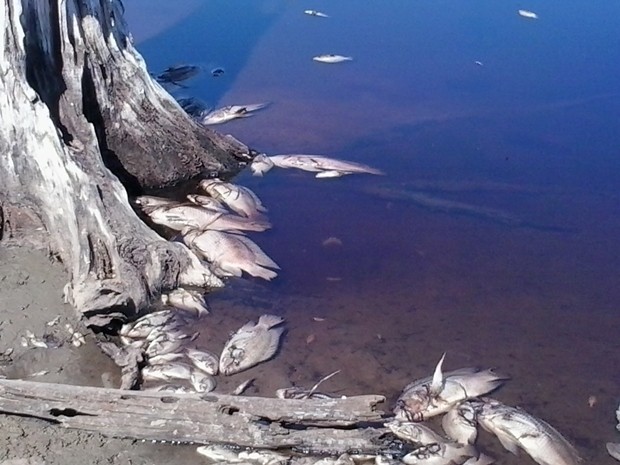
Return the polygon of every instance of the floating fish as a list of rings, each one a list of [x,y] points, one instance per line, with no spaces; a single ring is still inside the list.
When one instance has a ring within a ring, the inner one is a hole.
[[[256,216],[252,218],[243,217],[229,213],[224,213],[205,208],[197,205],[175,205],[169,206],[156,207],[147,213],[149,217],[153,222],[167,227],[173,230],[180,231],[186,228],[203,230],[207,229],[221,231],[263,231],[271,227],[269,222]]]
[[[193,97],[183,98],[177,99],[177,102],[186,113],[194,119],[198,119],[209,113],[212,109],[207,104],[202,101],[198,99]]]
[[[183,237],[186,244],[201,255],[214,266],[214,273],[223,276],[235,276],[240,277],[244,271],[252,276],[270,280],[276,277],[277,273],[272,269],[279,269],[278,265],[262,251],[262,249],[247,237],[219,231],[206,231],[191,230],[183,232]]]
[[[550,425],[519,408],[508,406],[492,399],[485,399],[476,404],[477,418],[478,423],[489,432],[495,434],[505,449],[517,455],[520,447],[536,462],[541,465],[577,465],[582,461],[575,448],[556,430]]]
[[[461,465],[471,458],[479,456],[476,450],[473,446],[446,442],[439,442],[426,445],[417,448],[403,457],[402,460],[406,465]]]
[[[442,368],[445,353],[437,364],[433,376],[415,381],[407,385],[398,399],[394,411],[398,419],[413,421],[420,421],[446,412],[456,404],[464,400],[489,393],[501,385],[506,377],[494,373],[490,370],[481,371],[474,368],[465,368],[442,374]]]
[[[165,309],[142,316],[133,322],[124,324],[121,328],[119,332],[120,335],[132,338],[147,338],[154,328],[166,326],[167,325],[176,324],[179,322],[186,323],[190,322],[182,314],[177,311],[170,309]]]
[[[166,381],[174,379],[182,379],[186,380],[190,378],[192,371],[190,366],[180,363],[171,363],[154,365],[148,365],[142,368],[142,376],[144,380],[162,380]]]
[[[277,351],[280,338],[284,330],[282,327],[276,328],[276,326],[281,325],[284,321],[283,317],[272,315],[262,315],[256,324],[252,322],[248,322],[233,334],[226,344],[220,358],[220,372],[225,375],[229,375],[246,370],[256,365],[273,357]]]
[[[173,361],[178,360],[185,358],[185,355],[182,353],[167,353],[165,354],[159,355],[148,358],[148,364],[151,365],[166,364]]]
[[[228,213],[228,211],[221,202],[209,196],[202,195],[196,194],[188,194],[186,197],[191,203],[216,212]]]
[[[532,19],[538,19],[538,15],[537,14],[533,12],[528,10],[521,9],[517,11],[519,15],[525,18]]]
[[[352,174],[359,174],[364,173],[378,175],[384,175],[382,171],[363,164],[347,161],[335,159],[319,155],[302,155],[300,154],[267,156],[263,154],[256,156],[250,167],[254,175],[261,175],[265,173],[274,166],[282,168],[293,168],[316,173],[316,178],[337,177]]]
[[[214,77],[218,77],[222,76],[225,72],[226,71],[222,68],[220,68],[218,67],[211,70],[211,75]]]
[[[192,370],[189,380],[196,392],[201,393],[205,393],[210,392],[214,390],[216,386],[216,382],[214,377],[208,374],[198,370]]]
[[[195,76],[200,72],[200,67],[195,65],[179,65],[166,68],[162,73],[156,76],[156,80],[161,83],[170,83],[181,87],[185,87],[179,83]]]
[[[188,358],[195,367],[210,375],[217,375],[219,367],[219,360],[217,356],[206,350],[200,349],[202,350],[187,348],[186,353]]]
[[[323,54],[325,55],[320,55],[313,57],[313,60],[319,62],[332,64],[344,62],[353,60],[353,58],[349,56],[345,56],[334,54]]]
[[[463,402],[452,407],[442,418],[442,427],[447,436],[458,443],[467,444],[474,444],[477,437],[477,429],[476,412],[474,406],[468,402]]]
[[[185,394],[195,392],[186,386],[181,385],[177,384],[164,384],[160,385],[151,387],[144,389],[144,391],[165,392],[174,393],[179,394],[177,393]]]
[[[238,105],[226,106],[209,112],[200,116],[199,122],[204,125],[210,125],[221,124],[235,119],[253,116],[252,113],[266,107],[270,103],[257,103],[259,104]]]
[[[474,62],[477,66],[481,66],[481,67],[485,65],[480,61],[476,60],[478,61],[474,61]]]
[[[206,302],[203,293],[194,290],[190,290],[182,288],[177,288],[161,296],[161,302],[165,305],[173,306],[173,307],[192,312],[195,312],[197,316],[209,314],[209,310]]]
[[[228,206],[232,210],[240,215],[250,218],[262,218],[261,213],[267,212],[267,208],[262,203],[256,194],[248,188],[216,179],[200,180],[199,187],[205,191],[212,197]]]
[[[318,17],[327,18],[330,17],[326,14],[316,10],[304,10],[304,13],[311,16]]]

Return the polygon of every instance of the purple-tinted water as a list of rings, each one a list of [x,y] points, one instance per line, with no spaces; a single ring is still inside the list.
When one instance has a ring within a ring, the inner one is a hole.
[[[266,203],[274,229],[251,237],[283,268],[274,282],[235,279],[209,299],[212,309],[199,343],[219,353],[229,333],[265,312],[285,316],[288,329],[278,357],[249,371],[218,381],[223,392],[249,377],[257,378],[251,392],[267,395],[290,384],[309,386],[337,368],[343,371],[326,383],[324,390],[340,394],[380,393],[392,402],[408,381],[429,375],[442,353],[447,351],[446,370],[468,366],[493,367],[512,378],[494,396],[507,403],[520,406],[553,424],[575,444],[589,463],[612,464],[603,447],[606,441],[620,441],[614,415],[619,399],[620,206],[620,165],[618,161],[620,98],[617,63],[609,59],[619,50],[608,20],[619,9],[599,1],[584,17],[577,2],[533,4],[541,20],[527,22],[515,14],[520,6],[481,1],[467,6],[451,2],[378,4],[347,1],[334,3],[317,1],[307,5],[278,2],[209,2],[189,20],[138,44],[153,73],[175,63],[194,62],[225,67],[226,74],[216,79],[207,74],[188,83],[189,89],[170,89],[178,96],[198,96],[214,106],[272,101],[272,105],[253,117],[216,127],[267,153],[318,153],[369,164],[387,172],[382,177],[360,175],[320,181],[308,173],[274,169],[261,179],[244,172],[234,181],[250,188]],[[485,433],[480,446],[505,464],[532,463],[528,457],[514,458]],[[324,53],[354,55],[354,62],[331,66],[312,62],[311,56]],[[333,16],[325,20],[302,15],[305,8],[324,10]],[[342,244],[323,244],[329,238],[337,238]]]

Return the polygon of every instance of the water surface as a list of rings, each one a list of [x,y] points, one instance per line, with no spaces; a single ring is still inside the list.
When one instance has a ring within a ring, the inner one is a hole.
[[[339,394],[382,393],[392,402],[407,382],[430,374],[441,353],[447,352],[446,369],[468,366],[494,367],[512,378],[494,396],[547,420],[574,442],[589,463],[613,464],[603,449],[605,441],[620,441],[613,414],[618,404],[620,268],[620,164],[618,160],[620,108],[620,46],[614,19],[620,17],[618,2],[536,1],[529,2],[453,1],[330,2],[315,0],[306,4],[274,0],[206,1],[186,18],[137,44],[153,73],[175,63],[198,63],[206,71],[183,88],[169,89],[176,96],[196,96],[213,106],[270,101],[272,105],[254,116],[217,127],[265,153],[317,153],[369,164],[385,171],[387,175],[318,180],[308,173],[276,169],[259,179],[244,172],[234,181],[253,189],[268,207],[274,229],[251,237],[283,268],[276,281],[236,280],[209,299],[214,310],[202,342],[219,352],[228,332],[268,311],[286,316],[289,327],[280,353],[273,361],[219,383],[222,391],[249,377],[257,377],[253,392],[267,395],[291,383],[309,386],[325,374],[342,369],[324,388]],[[480,446],[504,464],[533,463],[527,457],[514,458],[485,433]],[[326,53],[352,55],[355,61],[336,65],[314,63],[311,56]],[[517,16],[518,8],[533,9],[540,17],[534,21]],[[307,7],[327,12],[330,19],[315,18],[302,14]],[[216,79],[207,71],[216,66],[227,71]],[[322,245],[330,236],[340,239],[342,245]],[[587,404],[590,395],[598,400],[592,408]]]

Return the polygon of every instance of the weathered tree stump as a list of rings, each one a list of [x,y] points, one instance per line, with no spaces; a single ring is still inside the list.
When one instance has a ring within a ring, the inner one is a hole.
[[[218,394],[168,394],[42,383],[17,380],[0,380],[0,412],[34,417],[56,422],[61,426],[99,432],[109,436],[151,440],[190,442],[199,444],[218,443],[251,448],[290,449],[316,454],[366,453],[375,454],[392,450],[393,444],[382,425],[384,414],[376,408],[385,401],[384,397],[375,395],[359,396],[343,399],[299,400],[222,395]]]
[[[203,173],[233,173],[251,157],[249,148],[231,138],[220,135],[193,122],[178,105],[150,76],[142,59],[133,47],[123,19],[121,0],[3,0],[0,15],[0,240],[27,240],[49,249],[67,268],[70,281],[64,296],[93,325],[105,326],[112,318],[135,314],[163,289],[172,289],[180,285],[217,286],[222,284],[184,245],[164,240],[141,221],[130,206],[127,193],[171,185]]]

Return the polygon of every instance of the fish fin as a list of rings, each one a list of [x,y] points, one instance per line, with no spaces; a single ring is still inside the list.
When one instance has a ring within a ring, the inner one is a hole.
[[[488,369],[483,371],[477,372],[472,374],[469,380],[466,393],[468,397],[477,397],[492,392],[500,386],[507,380],[511,378],[504,375],[497,374],[492,371],[492,369]]]
[[[445,351],[440,360],[436,366],[431,383],[430,388],[430,394],[435,396],[439,394],[443,389],[444,381],[442,371],[442,366],[446,355]]]
[[[263,326],[268,329],[276,326],[283,323],[285,320],[283,317],[275,315],[267,314],[260,316],[257,324]]]
[[[251,276],[264,279],[268,281],[277,277],[277,273],[270,269],[261,267],[261,266],[256,265],[246,270]]]

